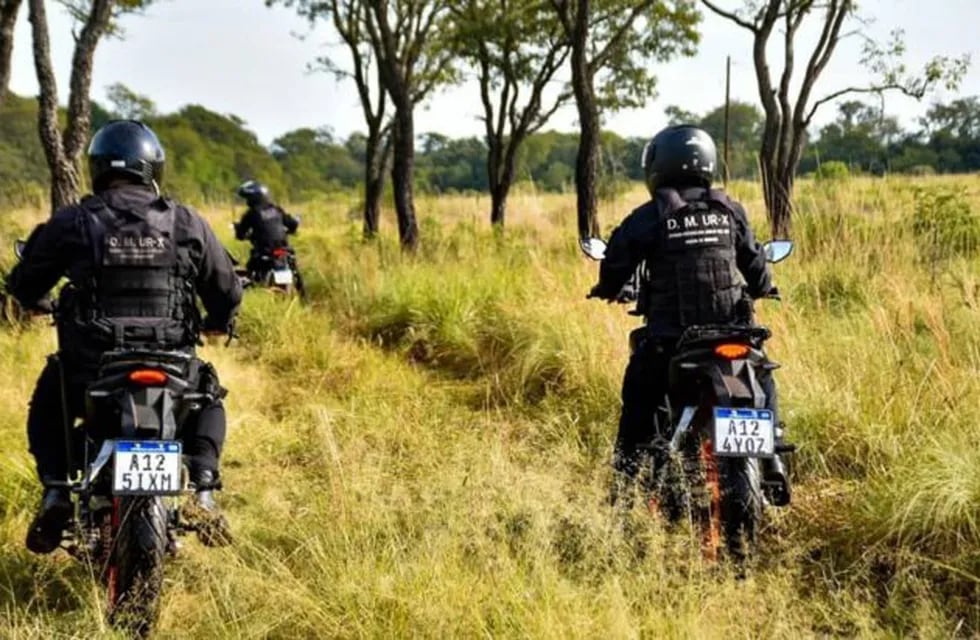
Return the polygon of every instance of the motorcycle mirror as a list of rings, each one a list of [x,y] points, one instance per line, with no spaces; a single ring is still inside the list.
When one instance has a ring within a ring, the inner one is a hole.
[[[600,261],[604,259],[607,246],[605,242],[599,238],[582,238],[579,245],[584,254],[591,259],[596,261]]]
[[[26,247],[26,242],[22,240],[16,240],[14,243],[14,250],[15,256],[19,259],[23,258],[24,251]]]
[[[764,244],[763,249],[768,263],[777,263],[785,259],[791,255],[795,244],[789,240],[774,240]]]

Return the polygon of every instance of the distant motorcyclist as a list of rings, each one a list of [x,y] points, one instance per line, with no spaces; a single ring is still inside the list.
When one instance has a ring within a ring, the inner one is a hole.
[[[57,548],[73,508],[65,481],[70,472],[64,439],[59,435],[67,418],[70,426],[85,415],[85,388],[97,377],[102,354],[120,348],[179,350],[193,355],[201,332],[229,332],[243,293],[230,258],[204,219],[193,210],[158,193],[166,155],[153,131],[142,122],[122,120],[109,122],[94,134],[87,154],[94,194],[59,210],[32,232],[19,261],[7,278],[7,289],[25,308],[36,308],[63,276],[69,281],[59,292],[56,315],[60,351],[42,371],[30,403],[27,421],[28,440],[44,490],[41,506],[27,534],[26,546],[35,553],[48,553]],[[190,415],[180,434],[197,498],[186,506],[200,519],[202,540],[216,545],[230,541],[228,525],[215,503],[212,491],[219,488],[219,459],[225,437],[226,417],[220,398]],[[202,390],[221,390],[212,366],[194,358],[189,379],[197,380]],[[196,299],[200,299],[208,318],[201,320]]]
[[[286,212],[271,200],[268,188],[263,184],[254,180],[248,180],[239,186],[236,193],[247,202],[248,208],[234,226],[236,239],[241,240],[248,240],[253,244],[246,268],[249,273],[261,272],[275,249],[287,249],[292,255],[287,236],[297,233],[300,221]]]
[[[588,296],[613,301],[621,298],[624,288],[632,284],[643,262],[639,280],[639,309],[645,317],[645,327],[634,332],[634,348],[623,380],[621,416],[614,454],[614,469],[629,478],[636,476],[639,463],[639,446],[653,440],[654,434],[655,415],[669,389],[669,366],[679,338],[687,326],[710,324],[726,324],[750,320],[750,300],[767,295],[773,287],[764,252],[755,239],[742,206],[711,185],[717,163],[717,150],[709,134],[694,126],[682,125],[662,129],[645,147],[642,160],[647,186],[652,199],[629,214],[613,232],[600,267],[599,281]],[[779,456],[764,463],[765,480],[773,485],[773,503],[783,505],[790,501],[790,486],[783,462]],[[771,374],[765,370],[759,377],[770,410],[778,417],[775,386]]]

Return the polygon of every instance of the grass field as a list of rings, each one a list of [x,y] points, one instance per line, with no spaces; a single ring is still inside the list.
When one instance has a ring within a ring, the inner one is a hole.
[[[626,529],[606,505],[609,451],[618,413],[618,390],[627,355],[626,334],[635,323],[622,308],[583,299],[597,269],[575,249],[573,196],[516,194],[507,233],[499,238],[486,228],[487,198],[452,196],[419,201],[423,246],[417,259],[402,257],[392,236],[366,246],[348,213],[356,203],[338,199],[300,206],[305,226],[296,242],[313,301],[305,307],[262,291],[248,292],[240,324],[241,342],[204,348],[231,390],[223,501],[238,537],[235,547],[210,551],[189,538],[181,558],[169,566],[159,638],[567,637],[632,638],[968,637],[980,634],[980,227],[980,181],[972,177],[861,179],[800,184],[793,258],[775,268],[784,303],[765,303],[759,316],[775,332],[769,351],[784,367],[777,373],[785,419],[797,444],[795,502],[788,510],[768,514],[759,557],[744,582],[700,561],[696,543],[637,510]],[[38,494],[23,428],[27,400],[45,354],[55,348],[52,329],[40,320],[0,330],[0,510],[0,638],[113,638],[101,621],[99,592],[89,573],[64,555],[34,558],[22,546]],[[601,219],[609,225],[644,199],[638,188],[602,205]],[[737,183],[732,189],[755,213],[762,210],[757,186]],[[27,213],[0,237],[3,246],[42,215]],[[230,211],[207,212],[226,241]]]

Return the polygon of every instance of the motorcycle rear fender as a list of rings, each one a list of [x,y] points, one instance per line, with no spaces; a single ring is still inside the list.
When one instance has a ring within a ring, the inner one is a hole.
[[[161,386],[142,386],[131,383],[127,373],[120,373],[95,382],[89,388],[87,394],[88,415],[94,415],[96,404],[101,401],[116,405],[120,413],[119,436],[124,438],[139,437],[167,440],[176,439],[179,424],[186,412],[185,404],[189,394],[190,382],[170,375],[166,384]]]
[[[716,406],[747,406],[761,409],[767,405],[767,397],[758,380],[757,369],[775,367],[760,349],[752,348],[745,358],[729,360],[717,356],[712,349],[706,348],[683,352],[671,360],[670,385],[672,392],[679,390],[685,395],[707,382],[710,386],[713,396],[709,401]],[[703,402],[704,398],[689,398]]]

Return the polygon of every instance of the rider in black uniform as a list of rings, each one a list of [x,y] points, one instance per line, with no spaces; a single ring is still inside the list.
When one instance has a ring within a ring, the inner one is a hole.
[[[201,332],[228,333],[243,294],[232,263],[205,220],[193,210],[159,194],[158,185],[164,166],[164,152],[154,132],[138,121],[110,121],[94,135],[88,153],[93,194],[55,212],[49,220],[32,231],[19,262],[8,276],[7,289],[25,308],[36,308],[63,277],[69,281],[59,292],[56,316],[60,351],[42,371],[30,404],[26,430],[44,492],[40,508],[28,532],[27,547],[36,553],[49,553],[59,546],[63,530],[72,513],[72,503],[64,482],[70,471],[61,430],[66,416],[73,422],[84,417],[85,387],[96,378],[102,353],[120,347],[174,349],[193,354]],[[181,434],[197,498],[190,507],[202,521],[202,540],[214,545],[230,541],[228,526],[211,493],[220,487],[218,466],[226,429],[225,411],[220,398],[189,417]],[[214,368],[195,358],[190,367],[202,390],[221,391]],[[208,315],[202,321],[197,306],[198,298]]]
[[[250,240],[252,248],[246,268],[250,274],[260,272],[264,261],[277,249],[287,249],[292,255],[293,251],[289,244],[287,236],[297,233],[300,221],[286,212],[271,200],[268,187],[254,180],[249,180],[238,187],[237,195],[246,201],[248,208],[239,221],[234,225],[236,239],[241,240]],[[298,280],[298,287],[302,286]]]
[[[710,186],[717,163],[716,145],[707,133],[691,125],[672,126],[658,133],[644,149],[643,165],[651,200],[632,212],[613,232],[600,267],[600,278],[589,296],[614,301],[644,262],[639,298],[646,325],[634,337],[635,347],[625,373],[622,391],[622,409],[614,456],[615,469],[632,478],[638,471],[639,446],[652,440],[655,413],[668,391],[669,363],[676,351],[676,342],[687,326],[732,323],[742,319],[746,293],[752,300],[766,295],[773,286],[764,251],[754,237],[742,205]],[[779,456],[765,464],[766,480],[778,488],[772,490],[774,504],[788,504],[791,492],[783,462]],[[767,406],[778,417],[775,385],[769,372],[762,372],[759,378],[767,397]]]

